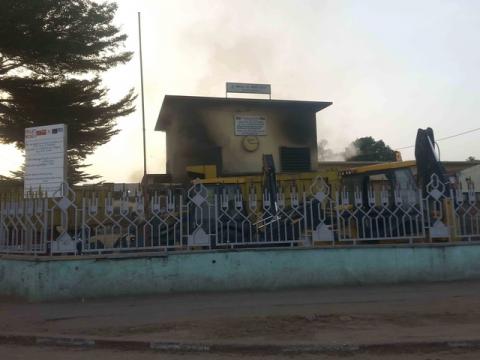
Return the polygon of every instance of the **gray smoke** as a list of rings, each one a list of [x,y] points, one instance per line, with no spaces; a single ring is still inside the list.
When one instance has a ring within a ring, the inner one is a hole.
[[[259,34],[249,34],[245,32],[239,32],[234,21],[230,21],[227,14],[221,21],[195,24],[186,31],[182,37],[183,41],[188,44],[193,54],[197,51],[200,58],[206,53],[207,64],[203,76],[196,85],[196,91],[200,94],[217,94],[219,89],[224,89],[226,81],[251,82],[269,82],[269,77],[273,76],[272,71],[275,59],[280,57],[280,50],[273,38]]]
[[[325,139],[321,139],[318,143],[318,161],[344,161],[353,156],[357,155],[359,151],[352,143],[347,146],[344,151],[340,152],[336,152],[328,147],[328,141]]]

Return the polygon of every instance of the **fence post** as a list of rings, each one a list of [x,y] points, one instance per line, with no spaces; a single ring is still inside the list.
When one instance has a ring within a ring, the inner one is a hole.
[[[305,236],[304,244],[307,243],[312,247],[314,246],[313,242],[313,238],[312,236],[308,234],[308,219],[307,200],[306,193],[307,192],[303,191],[303,203],[304,223],[304,238]],[[307,238],[310,237],[310,239]]]

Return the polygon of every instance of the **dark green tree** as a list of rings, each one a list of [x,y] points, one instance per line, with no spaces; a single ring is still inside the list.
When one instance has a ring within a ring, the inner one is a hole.
[[[383,142],[383,140],[376,141],[373,137],[364,137],[356,139],[345,151],[346,156],[346,160],[351,161],[396,161],[396,156],[395,151],[393,150]]]
[[[24,128],[65,122],[68,126],[69,181],[73,183],[98,178],[83,171],[86,166],[83,162],[98,146],[107,143],[117,132],[115,120],[132,112],[134,96],[132,90],[115,103],[107,100],[108,91],[102,84],[100,77],[101,72],[130,60],[132,53],[120,49],[126,37],[112,22],[117,6],[113,3],[99,3],[89,0],[0,0],[0,142],[13,143],[20,149],[24,149]]]

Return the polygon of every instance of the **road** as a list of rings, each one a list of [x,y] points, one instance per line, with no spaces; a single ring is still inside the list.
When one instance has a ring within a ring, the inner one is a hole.
[[[0,351],[3,360],[23,360],[27,359],[44,360],[68,359],[69,360],[89,360],[93,359],[112,360],[191,360],[219,360],[223,359],[228,360],[244,359],[253,360],[316,360],[320,359],[325,360],[336,360],[340,359],[347,360],[453,360],[478,360],[480,357],[480,351],[466,351],[462,350],[446,351],[434,351],[404,354],[374,354],[370,353],[351,355],[337,355],[333,354],[327,355],[310,354],[290,355],[271,355],[231,354],[170,354],[150,352],[107,350],[70,349],[50,347],[31,347],[9,346],[0,346]]]
[[[448,283],[287,290],[271,292],[250,292],[185,294],[107,299],[80,299],[72,301],[37,304],[23,303],[6,299],[0,302],[0,334],[40,334],[44,336],[71,336],[149,341],[163,341],[216,344],[243,344],[322,345],[335,346],[345,344],[351,345],[416,342],[480,340],[480,282],[454,282]],[[447,359],[451,358],[480,359],[480,353],[463,350],[437,351],[431,348],[399,353],[397,348],[394,353],[341,355],[353,359],[381,358],[386,359]],[[74,359],[97,355],[107,358],[112,355],[121,360],[124,355],[113,350],[77,350],[41,347],[37,357],[50,354],[66,352],[70,358]],[[164,359],[202,358],[234,358],[239,355],[218,354],[188,355],[161,355]],[[3,353],[12,356],[37,350],[27,347],[16,347],[2,345]],[[149,359],[159,354],[147,353],[130,353],[134,359]],[[316,358],[314,355],[301,355],[302,359]],[[270,358],[267,353],[257,358]]]

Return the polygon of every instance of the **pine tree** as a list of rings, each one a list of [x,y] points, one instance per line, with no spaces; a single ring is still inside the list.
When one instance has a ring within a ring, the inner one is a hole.
[[[107,89],[101,85],[100,73],[130,60],[132,53],[119,50],[127,36],[111,23],[118,6],[112,3],[97,3],[90,0],[0,0],[0,142],[13,143],[22,150],[24,146],[24,128],[64,122],[68,127],[68,141],[69,179],[71,183],[97,178],[82,171],[87,166],[83,162],[87,155],[92,154],[97,147],[109,141],[118,131],[115,127],[117,118],[132,113],[134,96],[132,90],[117,102],[112,103],[107,100]]]

